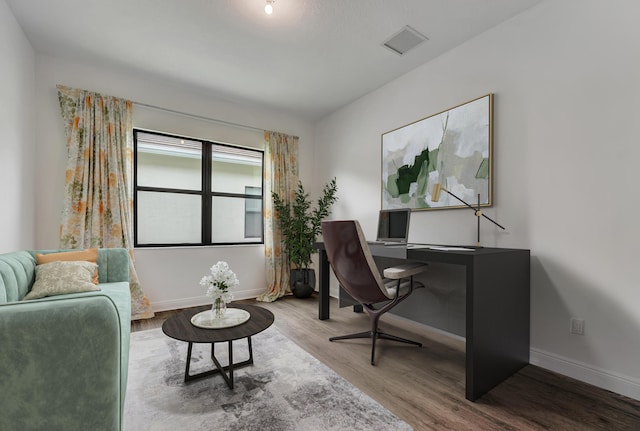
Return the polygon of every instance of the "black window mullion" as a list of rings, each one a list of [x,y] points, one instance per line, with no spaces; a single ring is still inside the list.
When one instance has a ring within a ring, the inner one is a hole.
[[[160,187],[138,186],[137,191],[155,192],[162,193],[188,194],[195,194],[200,195],[202,192],[198,190],[181,189],[177,189]]]
[[[211,184],[212,147],[210,142],[203,142],[202,171],[202,241],[203,245],[210,245],[212,242],[212,207]]]
[[[262,199],[262,195],[257,195],[238,193],[216,192],[211,192],[211,196],[224,197],[238,198],[247,199]]]

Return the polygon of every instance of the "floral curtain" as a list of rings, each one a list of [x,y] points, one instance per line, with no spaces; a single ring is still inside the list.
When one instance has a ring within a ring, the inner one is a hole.
[[[288,257],[281,247],[281,233],[273,213],[273,207],[272,192],[276,192],[281,197],[293,200],[298,183],[298,138],[280,133],[265,131],[265,162],[264,175],[265,193],[264,232],[267,291],[258,297],[257,301],[272,302],[290,292],[289,282],[290,268]]]
[[[132,300],[132,320],[153,317],[149,301],[141,289],[133,263],[132,234],[132,121],[133,109],[131,101],[57,85],[59,101],[67,139],[67,163],[65,177],[65,191],[60,232],[60,248],[72,249],[97,247],[106,248],[124,247],[130,250],[130,285]]]

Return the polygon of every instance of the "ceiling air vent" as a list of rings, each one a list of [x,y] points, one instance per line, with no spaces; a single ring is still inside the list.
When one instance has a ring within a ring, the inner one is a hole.
[[[404,54],[424,41],[429,39],[408,25],[383,43],[384,46],[399,55],[403,55]]]

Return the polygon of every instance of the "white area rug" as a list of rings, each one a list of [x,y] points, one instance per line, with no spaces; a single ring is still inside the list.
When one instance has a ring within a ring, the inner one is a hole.
[[[412,430],[410,426],[313,357],[272,327],[253,337],[254,365],[235,370],[234,389],[229,389],[221,376],[215,375],[187,383],[183,382],[187,348],[187,343],[174,340],[164,335],[160,329],[132,333],[127,393],[125,403],[125,431],[189,430],[193,431],[218,430],[241,431],[258,430],[262,431],[291,430],[309,431],[358,430]],[[194,344],[190,374],[214,367],[210,358],[210,345]],[[249,358],[246,340],[234,341],[234,362],[240,362]],[[227,364],[226,343],[218,343],[216,347],[216,355],[223,364]]]

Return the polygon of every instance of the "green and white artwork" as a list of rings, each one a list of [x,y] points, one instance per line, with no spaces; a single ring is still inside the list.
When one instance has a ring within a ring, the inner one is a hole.
[[[490,206],[492,201],[492,117],[493,95],[489,94],[458,106],[388,132],[382,134],[382,209],[402,208],[423,209],[436,209],[460,207],[465,205],[443,190],[437,201],[432,198],[434,184],[440,185],[471,205],[477,206],[479,193],[481,206]]]

